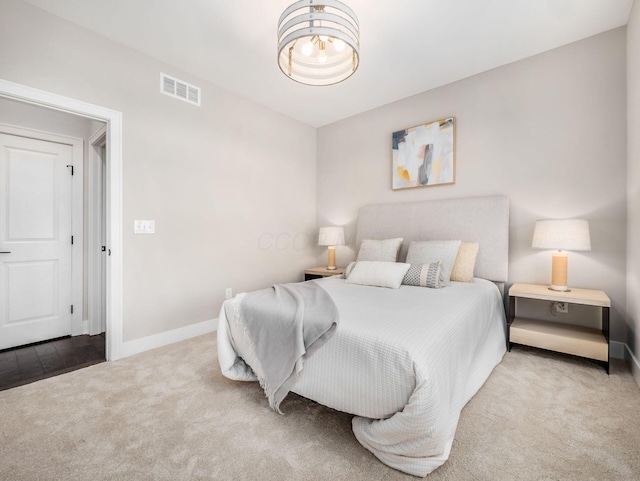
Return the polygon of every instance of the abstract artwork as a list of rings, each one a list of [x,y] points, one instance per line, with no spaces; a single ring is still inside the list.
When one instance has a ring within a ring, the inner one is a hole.
[[[449,184],[455,183],[455,117],[451,117],[392,133],[392,190],[400,189]]]

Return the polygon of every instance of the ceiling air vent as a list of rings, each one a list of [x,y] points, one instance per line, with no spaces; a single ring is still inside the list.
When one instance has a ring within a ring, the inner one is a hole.
[[[160,84],[161,92],[165,94],[193,104],[200,106],[201,94],[200,88],[192,85],[163,73],[161,73],[161,80]]]

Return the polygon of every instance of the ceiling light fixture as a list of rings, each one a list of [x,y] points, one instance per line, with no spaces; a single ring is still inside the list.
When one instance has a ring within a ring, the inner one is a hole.
[[[283,73],[293,80],[304,84],[316,86],[331,85],[345,80],[355,72],[359,64],[359,23],[356,15],[348,6],[338,0],[300,0],[289,6],[280,17],[278,27],[278,64]]]

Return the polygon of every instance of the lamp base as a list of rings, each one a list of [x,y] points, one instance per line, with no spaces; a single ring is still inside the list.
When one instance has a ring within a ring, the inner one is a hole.
[[[569,290],[567,286],[568,257],[567,253],[563,251],[555,251],[552,256],[552,276],[551,285],[548,289],[553,291],[568,292]]]
[[[328,246],[328,264],[327,269],[330,270],[336,270],[335,259],[335,250],[336,250],[335,246]]]

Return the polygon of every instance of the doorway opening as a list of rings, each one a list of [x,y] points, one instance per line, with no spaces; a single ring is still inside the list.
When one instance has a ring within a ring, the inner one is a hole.
[[[122,313],[123,309],[122,300],[122,162],[122,114],[116,111],[12,82],[0,79],[0,97],[46,108],[59,112],[65,112],[88,119],[104,122],[104,149],[101,154],[102,158],[102,210],[105,215],[102,226],[103,232],[105,251],[103,268],[98,277],[104,284],[104,288],[99,288],[104,294],[100,309],[103,314],[101,322],[106,330],[106,360],[111,361],[122,357]],[[85,284],[88,287],[92,280],[88,278]]]

